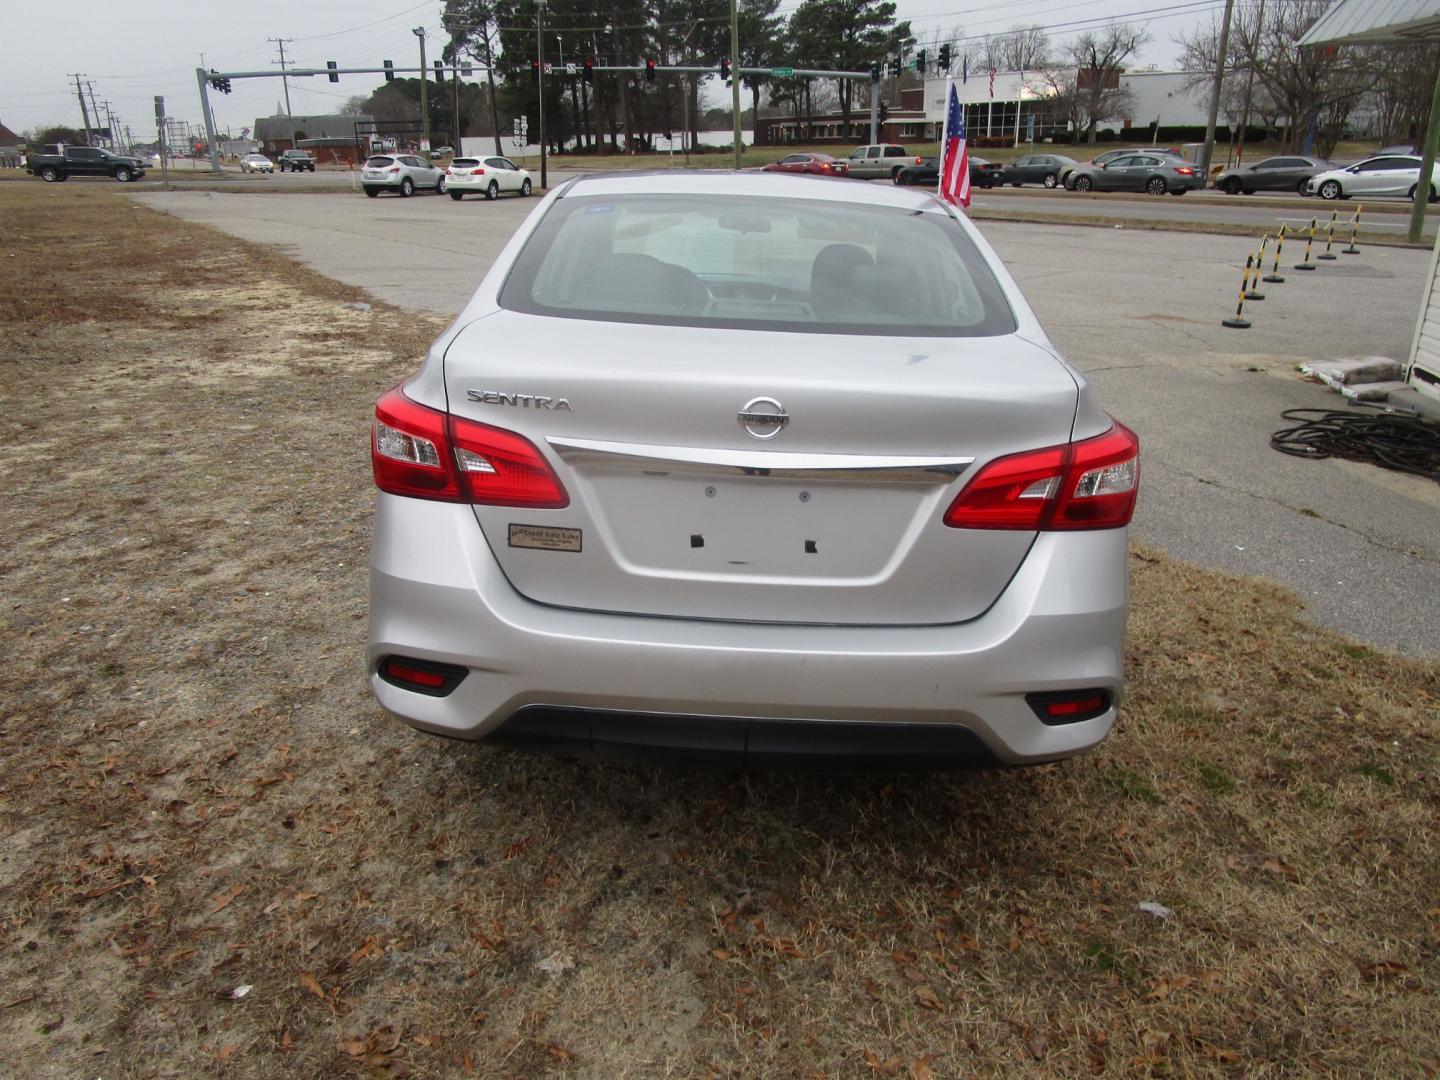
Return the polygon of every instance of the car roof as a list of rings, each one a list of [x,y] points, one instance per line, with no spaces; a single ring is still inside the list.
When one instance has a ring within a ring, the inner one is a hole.
[[[912,188],[864,184],[844,179],[833,180],[775,172],[736,172],[719,170],[639,172],[600,173],[580,177],[561,188],[560,197],[586,197],[640,194],[751,195],[761,197],[802,197],[820,201],[862,203],[908,209],[928,209],[937,206],[936,200],[927,193]]]

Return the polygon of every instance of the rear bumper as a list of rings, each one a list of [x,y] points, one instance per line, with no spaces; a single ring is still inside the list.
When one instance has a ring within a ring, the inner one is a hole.
[[[722,764],[733,763],[733,753],[708,745],[702,729],[756,731],[753,721],[802,721],[809,742],[828,730],[836,752],[876,753],[856,725],[892,733],[897,756],[908,742],[926,756],[942,741],[964,755],[1018,765],[1067,757],[1101,742],[1115,721],[1114,707],[1098,717],[1069,724],[1043,724],[1024,697],[1033,692],[1096,687],[1120,700],[1127,595],[1126,530],[1042,534],[999,600],[979,619],[947,626],[879,627],[754,624],[604,614],[542,606],[520,596],[503,576],[469,507],[380,494],[372,549],[369,661],[371,688],[384,709],[418,729],[464,739],[510,739],[526,722],[515,715],[531,707],[587,711],[592,751],[595,711],[629,717],[619,728],[658,734],[651,742],[693,744]],[[384,681],[375,672],[388,655],[460,665],[468,674],[444,697],[414,692]]]

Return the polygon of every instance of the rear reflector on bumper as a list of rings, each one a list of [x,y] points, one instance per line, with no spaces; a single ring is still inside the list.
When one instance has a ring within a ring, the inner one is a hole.
[[[1105,714],[1111,708],[1112,696],[1108,690],[1100,689],[1081,690],[1028,694],[1025,699],[1043,723],[1053,726],[1079,722],[1094,719]]]
[[[387,656],[378,664],[377,673],[381,679],[395,686],[414,692],[437,697],[447,696],[459,685],[467,673],[465,667],[399,656]]]

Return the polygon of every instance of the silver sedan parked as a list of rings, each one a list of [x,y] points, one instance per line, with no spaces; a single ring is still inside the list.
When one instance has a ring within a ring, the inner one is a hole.
[[[361,174],[361,184],[366,195],[373,198],[383,191],[395,191],[403,197],[411,196],[417,189],[427,189],[439,194],[444,192],[446,181],[444,171],[430,162],[409,154],[374,155],[365,161]]]
[[[976,761],[1031,763],[1065,758],[1100,743],[1112,727],[1120,699],[1127,600],[1127,530],[1138,491],[1138,439],[1101,410],[1083,375],[1062,360],[998,258],[968,220],[927,193],[903,187],[826,184],[784,174],[662,174],[583,177],[563,184],[536,206],[417,373],[378,400],[370,442],[379,499],[372,552],[368,660],[371,688],[385,710],[423,731],[582,756],[695,761],[730,768],[848,763],[847,768],[931,768]]]

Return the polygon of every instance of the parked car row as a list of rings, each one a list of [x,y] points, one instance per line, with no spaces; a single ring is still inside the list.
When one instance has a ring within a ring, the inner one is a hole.
[[[368,158],[361,169],[361,184],[366,196],[374,198],[386,191],[409,197],[419,190],[429,190],[437,194],[448,193],[453,200],[460,201],[467,194],[479,194],[492,201],[507,192],[527,198],[533,190],[533,179],[529,172],[504,157],[475,158],[469,157],[455,158],[444,168],[412,154],[381,154]]]
[[[1080,192],[1130,191],[1178,195],[1207,186],[1200,167],[1176,149],[1152,147],[1109,150],[1084,163],[1055,153],[1029,154],[1005,165],[970,156],[971,188],[987,188],[1007,184],[1018,187],[1028,183]],[[1220,172],[1214,186],[1228,195],[1251,194],[1260,191],[1289,191],[1328,199],[1348,198],[1352,195],[1392,195],[1413,199],[1420,188],[1421,158],[1413,153],[1386,152],[1345,168],[1310,155],[1279,155]],[[936,184],[938,177],[938,158],[906,155],[904,147],[889,143],[858,147],[844,160],[819,152],[794,153],[765,166],[763,171],[868,179],[889,177],[897,186]],[[1430,201],[1440,199],[1440,169],[1430,179]]]

